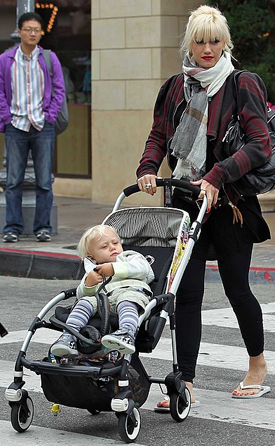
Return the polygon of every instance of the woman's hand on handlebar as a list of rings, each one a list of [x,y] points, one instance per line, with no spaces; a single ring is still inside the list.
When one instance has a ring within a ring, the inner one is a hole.
[[[210,183],[203,179],[201,179],[197,181],[190,181],[191,184],[198,186],[201,188],[201,192],[198,198],[203,199],[205,194],[207,197],[207,212],[210,212],[211,208],[211,206],[215,206],[216,205],[218,200],[219,190]]]
[[[137,182],[139,189],[143,192],[144,192],[153,196],[156,192],[157,191],[156,180],[157,176],[155,175],[147,174],[137,180]]]

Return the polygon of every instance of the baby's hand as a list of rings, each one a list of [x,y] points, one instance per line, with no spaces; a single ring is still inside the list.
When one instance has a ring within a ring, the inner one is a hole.
[[[114,275],[114,271],[113,264],[111,263],[106,263],[99,265],[96,267],[96,271],[103,277],[110,277]]]
[[[100,283],[104,280],[103,279],[102,275],[98,273],[97,269],[93,269],[95,270],[90,271],[86,278],[85,284],[87,287],[91,287]]]

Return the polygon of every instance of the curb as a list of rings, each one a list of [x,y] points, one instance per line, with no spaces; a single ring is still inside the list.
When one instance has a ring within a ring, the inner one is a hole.
[[[0,248],[0,275],[18,277],[32,278],[54,280],[81,280],[84,274],[83,264],[81,260],[77,255],[53,252]],[[250,267],[249,279],[251,284],[275,285],[275,268],[265,267]],[[205,278],[206,282],[213,282],[220,281],[218,266],[216,265],[207,264]]]
[[[84,271],[81,259],[75,255],[66,254],[51,252],[24,250],[19,250],[0,248],[0,275],[19,277],[45,279],[74,280],[79,280],[83,277]]]

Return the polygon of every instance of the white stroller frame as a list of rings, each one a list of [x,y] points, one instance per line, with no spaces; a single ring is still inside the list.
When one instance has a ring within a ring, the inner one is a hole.
[[[34,411],[33,403],[27,391],[22,388],[25,383],[23,379],[23,366],[41,375],[57,376],[66,376],[72,379],[79,377],[96,380],[99,376],[104,377],[119,373],[118,383],[119,391],[111,398],[109,410],[113,410],[118,418],[118,430],[121,437],[127,443],[135,441],[140,431],[140,415],[138,409],[135,405],[129,385],[128,369],[131,362],[131,355],[124,355],[121,365],[116,366],[112,369],[100,370],[95,366],[87,366],[54,364],[43,361],[30,361],[26,359],[26,351],[35,332],[38,328],[47,328],[58,330],[53,324],[44,320],[45,315],[60,302],[76,295],[76,289],[61,292],[50,300],[38,314],[30,326],[15,363],[14,380],[6,390],[5,395],[11,408],[11,421],[13,428],[19,432],[25,432],[32,423]],[[163,303],[163,308],[157,317],[161,322],[156,330],[156,340],[152,347],[152,350],[157,343],[168,318],[170,319],[170,325],[172,345],[173,371],[164,378],[153,377],[146,375],[149,386],[153,383],[166,386],[170,401],[170,412],[173,419],[178,422],[184,421],[188,416],[191,405],[190,393],[186,387],[178,368],[176,346],[174,305],[176,293],[182,277],[192,252],[193,247],[199,236],[202,222],[207,206],[207,200],[205,196],[196,220],[189,231],[189,240],[186,246],[184,257],[175,274],[168,293],[154,296],[147,306],[144,312],[139,318],[138,326],[141,327],[143,323],[150,315],[153,309]],[[198,197],[200,189],[183,180],[157,179],[157,186],[168,188],[165,195],[170,194],[172,185],[184,189],[187,194]],[[120,195],[113,208],[113,213],[117,212],[123,200],[133,194],[140,191],[137,185],[128,186]],[[89,406],[72,406],[88,409],[90,413],[98,413],[97,408],[93,409]],[[90,340],[78,334],[79,339],[89,344]],[[133,355],[133,362],[139,360],[138,353]],[[108,221],[108,216],[103,223]]]

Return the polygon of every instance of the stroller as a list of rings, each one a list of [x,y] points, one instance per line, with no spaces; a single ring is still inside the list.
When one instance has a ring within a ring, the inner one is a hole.
[[[27,360],[26,353],[31,340],[37,330],[43,328],[59,331],[65,329],[72,330],[65,324],[71,307],[55,306],[61,302],[76,296],[76,289],[63,291],[48,302],[35,318],[31,324],[16,361],[13,381],[4,393],[11,408],[11,425],[17,432],[25,432],[32,423],[34,412],[34,404],[24,387],[23,372],[24,367],[41,376],[42,388],[46,398],[53,403],[85,409],[94,415],[102,411],[114,411],[118,419],[118,431],[121,439],[127,443],[135,441],[139,433],[141,421],[139,408],[145,403],[152,383],[157,383],[161,388],[165,387],[170,398],[170,414],[176,422],[183,422],[189,414],[191,403],[190,393],[181,377],[177,362],[175,330],[175,297],[180,281],[200,232],[201,225],[208,203],[204,196],[197,219],[190,228],[189,214],[183,210],[171,208],[171,197],[172,187],[177,186],[189,197],[198,198],[199,188],[191,185],[187,181],[171,179],[157,179],[157,187],[164,187],[165,207],[135,207],[119,209],[123,199],[139,191],[137,184],[130,186],[123,190],[116,202],[112,213],[102,222],[115,228],[122,240],[124,249],[133,249],[143,254],[150,263],[155,275],[154,283],[150,284],[153,293],[153,297],[139,318],[135,353],[131,355],[121,355],[117,352],[102,353],[102,349],[92,353],[95,342],[91,333],[91,325],[96,326],[99,331],[103,324],[106,330],[106,321],[99,318],[93,318],[84,330],[77,334],[78,350],[82,355],[74,360],[56,358],[50,353],[42,360]],[[172,371],[165,377],[153,377],[148,375],[140,359],[140,353],[150,353],[157,345],[168,318],[170,323],[173,362]],[[110,317],[110,331],[117,329],[117,318]],[[48,321],[43,318],[55,307],[55,314],[49,317]]]

